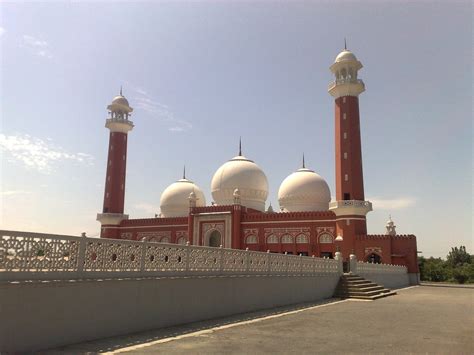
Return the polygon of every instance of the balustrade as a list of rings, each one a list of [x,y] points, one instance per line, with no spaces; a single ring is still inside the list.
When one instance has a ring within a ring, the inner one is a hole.
[[[0,231],[0,280],[7,281],[26,280],[99,278],[139,277],[152,276],[222,275],[226,274],[297,275],[339,274],[338,261],[329,259],[241,250],[138,241],[105,239],[9,231]]]

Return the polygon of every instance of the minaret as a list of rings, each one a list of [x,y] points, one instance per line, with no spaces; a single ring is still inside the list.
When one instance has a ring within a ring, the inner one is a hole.
[[[358,96],[365,91],[365,86],[362,80],[358,78],[358,71],[363,67],[354,54],[350,51],[346,47],[336,58],[330,69],[336,78],[329,86],[328,91],[335,99],[335,154],[336,176],[336,201],[331,203],[330,209],[334,211],[338,217],[346,217],[342,222],[342,218],[338,218],[338,232],[343,233],[344,244],[354,249],[354,236],[366,234],[366,214],[372,210],[371,202],[365,201],[363,179],[360,125]]]
[[[391,217],[391,215],[389,215],[389,219],[386,224],[386,235],[395,236],[396,234],[396,227]]]
[[[97,215],[97,220],[102,224],[101,233],[101,237],[106,238],[118,238],[118,232],[117,227],[121,221],[129,218],[124,212],[125,185],[127,150],[127,144],[128,132],[132,130],[134,126],[132,121],[128,119],[133,110],[129,105],[128,101],[122,94],[122,88],[120,94],[113,99],[111,104],[107,107],[110,116],[106,121],[105,126],[110,131],[104,196],[103,211]]]

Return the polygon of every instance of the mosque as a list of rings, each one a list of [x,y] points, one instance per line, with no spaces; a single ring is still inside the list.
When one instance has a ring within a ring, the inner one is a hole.
[[[332,201],[329,187],[326,181],[314,171],[305,166],[304,157],[302,167],[288,176],[281,184],[278,193],[280,211],[274,212],[271,206],[266,209],[266,202],[268,195],[268,183],[266,175],[256,163],[243,155],[239,148],[239,154],[218,168],[211,181],[212,202],[209,206],[201,189],[183,174],[183,178],[169,185],[162,193],[160,203],[161,213],[154,218],[130,219],[124,210],[127,145],[128,133],[135,127],[129,116],[133,110],[121,92],[107,108],[110,115],[105,124],[110,131],[103,211],[96,216],[101,225],[101,237],[106,238],[153,241],[159,242],[254,250],[332,258],[336,251],[340,250],[346,262],[351,252],[360,260],[390,264],[406,265],[410,274],[418,274],[416,237],[412,235],[397,235],[394,223],[390,218],[386,226],[386,233],[381,235],[367,235],[366,214],[372,210],[372,203],[365,200],[363,178],[359,109],[359,95],[366,90],[364,82],[357,76],[362,64],[351,51],[344,49],[329,68],[334,75],[334,81],[328,86],[328,91],[335,101],[335,122],[336,200]]]

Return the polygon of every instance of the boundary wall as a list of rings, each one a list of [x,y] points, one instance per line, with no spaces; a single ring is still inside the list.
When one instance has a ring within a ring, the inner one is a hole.
[[[411,274],[407,273],[407,266],[384,264],[377,264],[357,261],[355,255],[351,254],[350,257],[350,269],[351,273],[358,275],[366,279],[374,282],[389,289],[396,289],[406,287],[410,285],[417,284],[417,282],[413,282]]]
[[[182,245],[53,235],[6,231],[0,231],[0,319],[6,320],[0,323],[0,352],[34,351],[69,344],[220,317],[291,304],[315,301],[332,297],[342,272],[342,258],[338,254],[336,260],[220,248],[198,247]]]

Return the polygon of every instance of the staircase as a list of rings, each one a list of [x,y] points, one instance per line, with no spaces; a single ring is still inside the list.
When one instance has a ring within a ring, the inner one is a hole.
[[[349,274],[344,274],[340,279],[335,292],[334,297],[341,298],[352,298],[369,300],[373,300],[384,297],[391,296],[397,293],[381,286],[371,281],[365,279],[357,275]]]

